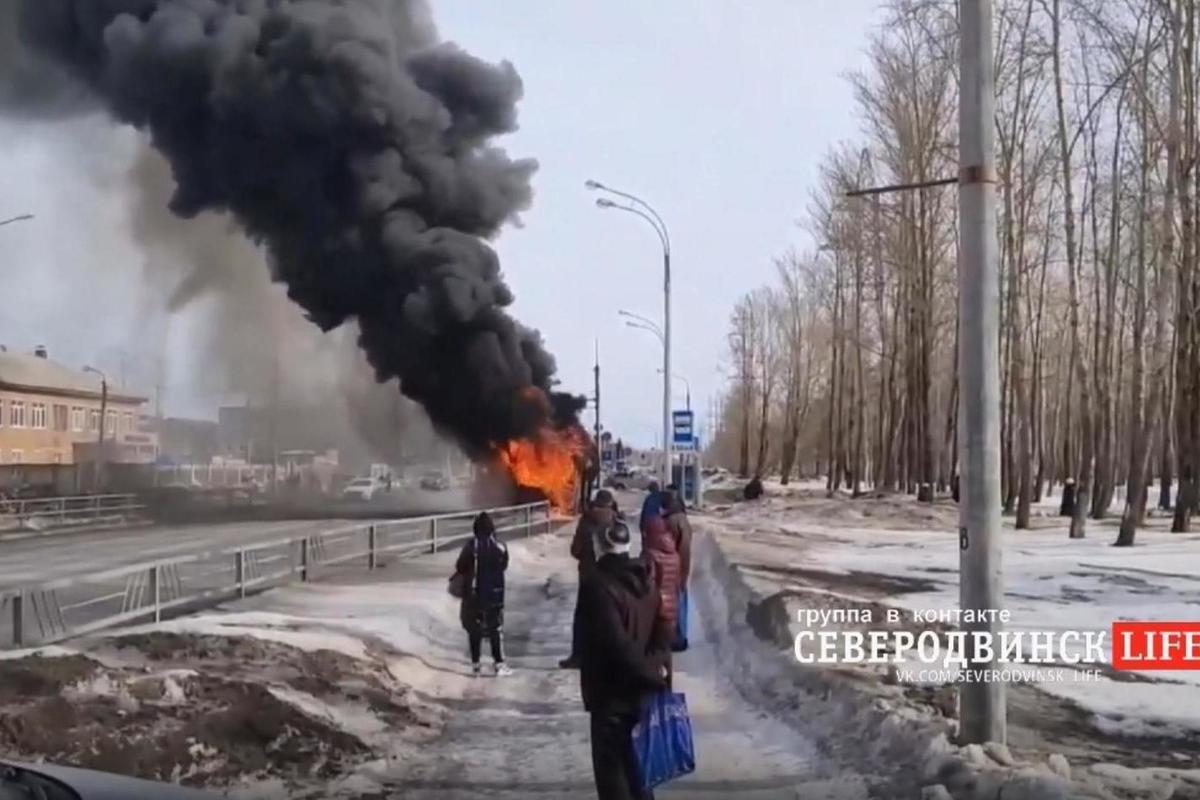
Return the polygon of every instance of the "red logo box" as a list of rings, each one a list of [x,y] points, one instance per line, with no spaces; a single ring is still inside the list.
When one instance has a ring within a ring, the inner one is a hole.
[[[1158,621],[1152,622],[1114,622],[1112,626],[1112,662],[1115,669],[1122,670],[1172,671],[1187,670],[1200,670],[1200,622]]]

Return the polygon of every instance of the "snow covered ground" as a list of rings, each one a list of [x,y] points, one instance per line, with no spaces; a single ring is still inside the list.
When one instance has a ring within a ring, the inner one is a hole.
[[[772,598],[778,607],[776,625],[799,631],[796,614],[799,609],[876,608],[876,620],[884,607],[925,612],[958,607],[957,507],[949,502],[923,506],[906,497],[867,498],[827,497],[819,483],[785,489],[775,484],[763,503],[735,505],[712,514],[704,523],[733,567],[762,598]],[[1005,606],[1012,614],[1008,629],[1033,631],[1108,630],[1115,620],[1194,620],[1200,617],[1200,534],[1170,534],[1166,518],[1152,518],[1134,548],[1113,548],[1117,521],[1090,522],[1087,539],[1068,540],[1065,521],[1056,516],[1058,497],[1048,498],[1035,510],[1034,531],[1015,531],[1006,519],[1004,544]],[[1073,764],[1116,762],[1120,767],[1095,767],[1112,784],[1136,784],[1126,796],[1173,797],[1163,786],[1186,786],[1184,778],[1163,777],[1168,770],[1185,774],[1200,768],[1200,674],[1193,672],[1128,673],[1102,667],[1097,680],[1042,680],[1010,690],[1010,741],[1016,754],[1040,759],[1050,752],[1065,753]],[[950,687],[907,687],[909,699],[921,699],[954,717],[954,695]],[[1200,773],[1192,772],[1190,790],[1200,797]],[[1156,767],[1132,778],[1127,768]],[[886,668],[874,667],[878,678],[886,677]]]
[[[577,674],[556,668],[568,645],[576,575],[564,531],[512,544],[506,635],[512,678],[471,678],[455,601],[444,591],[453,552],[270,591],[196,616],[99,635],[40,653],[7,653],[0,660],[0,751],[215,787],[243,800],[284,798],[567,798],[593,797],[586,716],[579,701]],[[889,683],[887,672],[798,665],[789,648],[797,608],[955,608],[957,601],[956,509],[950,504],[922,506],[903,498],[827,498],[813,486],[785,490],[769,484],[767,500],[698,514],[693,583],[692,648],[677,659],[678,687],[688,698],[697,737],[698,773],[657,792],[661,798],[810,798],[832,800],[917,797],[922,786],[943,783],[956,800],[1072,797],[1177,800],[1200,797],[1200,777],[1188,779],[1200,750],[1196,681],[1186,674],[1129,676],[1107,671],[1099,682],[1015,686],[1010,693],[1010,751],[952,747],[955,708],[951,687]],[[1106,629],[1113,619],[1190,619],[1200,603],[1199,537],[1147,531],[1133,550],[1108,547],[1116,531],[1094,524],[1088,539],[1071,542],[1047,503],[1034,532],[1007,532],[1005,554],[1012,627]],[[1068,772],[1086,792],[1065,788]]]
[[[89,709],[102,708],[114,740],[137,724],[119,748],[140,756],[89,764],[231,789],[231,797],[421,798],[593,798],[587,718],[579,701],[578,674],[556,668],[567,649],[577,574],[565,532],[511,544],[506,640],[513,677],[472,679],[454,600],[444,591],[453,553],[397,564],[376,572],[276,590],[197,616],[117,631],[44,652],[44,661],[9,653],[18,677],[57,675],[57,683]],[[697,561],[690,651],[676,659],[677,689],[686,693],[695,728],[698,772],[658,792],[660,798],[814,798],[832,800],[909,796],[916,786],[901,760],[879,743],[838,742],[829,703],[789,678],[790,665],[744,627],[744,606],[726,601],[720,578],[701,554]],[[212,723],[229,718],[231,704],[242,704],[242,725],[264,727],[266,764],[252,763],[226,727]],[[21,713],[40,720],[53,710],[42,703],[20,710],[17,699],[0,695],[0,717]],[[41,752],[59,760],[87,759],[94,748],[77,753],[58,740]],[[153,763],[142,758],[153,742],[177,742]],[[88,736],[99,736],[100,725],[88,713]],[[156,689],[148,693],[134,688],[149,681]]]

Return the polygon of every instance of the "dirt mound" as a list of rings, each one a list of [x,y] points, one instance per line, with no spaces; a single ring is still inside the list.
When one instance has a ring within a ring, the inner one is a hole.
[[[13,758],[46,760],[135,776],[215,788],[247,779],[279,779],[290,785],[337,776],[356,764],[381,755],[381,735],[408,728],[430,727],[431,721],[414,708],[409,691],[394,680],[381,659],[362,660],[329,650],[309,651],[253,638],[150,633],[112,639],[120,657],[108,665],[82,656],[32,657],[0,662],[0,751]]]
[[[24,699],[57,695],[66,687],[85,679],[101,667],[98,663],[81,655],[47,658],[36,654],[18,659],[0,660],[0,704],[6,704]]]

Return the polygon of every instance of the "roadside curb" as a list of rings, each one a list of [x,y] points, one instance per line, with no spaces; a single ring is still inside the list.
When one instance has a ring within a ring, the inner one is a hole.
[[[118,524],[90,526],[71,526],[39,530],[21,529],[15,532],[7,533],[0,533],[0,543],[19,541],[31,539],[40,539],[79,534],[96,533],[115,530],[122,531],[152,527],[155,523],[149,519],[144,521],[123,521]]]

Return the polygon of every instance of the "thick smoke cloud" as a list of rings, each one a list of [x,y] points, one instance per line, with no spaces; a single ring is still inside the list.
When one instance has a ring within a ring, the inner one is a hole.
[[[25,117],[53,119],[87,110],[98,110],[99,102],[79,82],[74,80],[62,66],[21,45],[18,35],[18,4],[9,0],[0,3],[0,109]]]
[[[438,43],[424,3],[371,0],[20,0],[24,38],[93,88],[116,118],[148,132],[154,145],[169,160],[177,186],[170,210],[187,219],[208,211],[229,212],[269,253],[273,275],[316,324],[328,331],[357,319],[363,348],[380,381],[398,377],[403,392],[421,404],[435,424],[476,455],[494,443],[532,434],[544,424],[572,420],[580,401],[552,392],[555,365],[536,334],[517,323],[504,310],[512,301],[493,250],[484,242],[530,205],[533,161],[513,160],[489,141],[514,129],[522,84],[510,64],[489,65],[448,44]]]
[[[203,384],[207,392],[267,407],[320,409],[321,415],[308,415],[312,425],[320,418],[323,429],[311,432],[340,443],[344,465],[361,465],[365,458],[399,465],[404,459],[432,455],[436,449],[426,416],[410,401],[403,401],[394,383],[378,384],[355,342],[353,326],[323,336],[269,279],[262,251],[238,231],[227,216],[206,213],[187,221],[175,216],[166,208],[174,185],[166,160],[146,146],[138,149],[124,188],[130,197],[131,230],[143,256],[139,279],[146,306],[137,316],[141,322],[195,308],[202,324],[188,330],[188,377]],[[110,270],[137,268],[136,263],[107,265]]]

